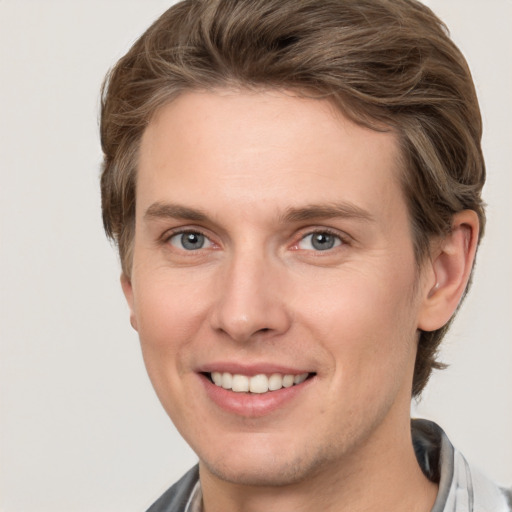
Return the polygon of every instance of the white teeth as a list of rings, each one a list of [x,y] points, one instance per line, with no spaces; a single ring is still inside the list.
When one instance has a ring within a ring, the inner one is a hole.
[[[212,372],[211,375],[213,382],[218,386],[222,386],[222,374],[219,372]]]
[[[261,394],[270,391],[275,391],[283,388],[287,388],[301,383],[305,381],[309,374],[305,373],[296,375],[290,374],[284,374],[275,373],[268,376],[264,374],[260,374],[250,377],[239,374],[233,374],[226,372],[222,373],[213,371],[210,375],[214,384],[225,389],[229,389],[235,392],[248,392]]]
[[[293,386],[294,380],[294,375],[285,375],[283,378],[283,387],[287,388]]]
[[[307,379],[308,375],[308,373],[302,373],[304,374],[296,375],[295,374],[294,380],[294,384],[299,384],[303,382]]]
[[[273,391],[278,390],[282,388],[282,383],[283,379],[281,374],[272,374],[269,379],[268,387],[270,391]]]
[[[221,386],[225,389],[232,389],[232,382],[233,378],[232,374],[225,372],[222,375],[222,381]]]
[[[263,374],[259,374],[254,376],[250,378],[249,383],[249,388],[250,392],[255,393],[265,393],[269,390],[268,385],[269,382],[267,376]]]
[[[232,384],[232,390],[236,392],[248,392],[250,388],[250,382],[249,378],[243,375],[238,374],[234,374],[236,375],[233,375]]]

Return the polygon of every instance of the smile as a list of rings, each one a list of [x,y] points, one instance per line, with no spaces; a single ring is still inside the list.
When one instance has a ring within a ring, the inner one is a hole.
[[[303,382],[309,377],[310,373],[303,373],[295,375],[291,374],[286,374],[274,373],[270,375],[263,374],[259,374],[252,376],[248,376],[241,374],[232,374],[228,372],[212,372],[207,374],[215,385],[224,389],[239,393],[252,393],[261,394],[279,390],[283,388],[288,388]]]

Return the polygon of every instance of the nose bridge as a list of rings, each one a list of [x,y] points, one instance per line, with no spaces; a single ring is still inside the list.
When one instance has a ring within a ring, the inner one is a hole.
[[[237,341],[247,341],[256,334],[275,334],[284,332],[289,326],[288,314],[279,289],[283,268],[280,271],[278,262],[261,248],[257,249],[246,247],[238,251],[234,251],[225,268],[219,283],[218,298],[214,307],[213,320],[213,327],[224,332]]]

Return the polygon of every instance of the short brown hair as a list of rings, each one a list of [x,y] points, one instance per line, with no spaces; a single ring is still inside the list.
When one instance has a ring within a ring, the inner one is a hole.
[[[377,129],[388,126],[398,134],[404,168],[402,184],[410,215],[416,259],[419,264],[427,257],[431,239],[449,233],[453,214],[468,208],[477,212],[483,234],[485,218],[481,192],[485,179],[485,167],[480,145],[482,125],[476,93],[466,61],[449,37],[446,27],[427,7],[413,0],[183,0],[167,10],[135,43],[108,74],[103,87],[101,118],[101,138],[104,160],[101,182],[103,219],[106,234],[117,242],[124,274],[130,275],[134,232],[137,155],[142,134],[156,109],[186,90],[210,90],[222,87],[292,89],[309,96],[329,99],[355,122]],[[448,327],[420,334],[412,393],[419,396],[434,368],[444,366],[436,361],[438,346]]]

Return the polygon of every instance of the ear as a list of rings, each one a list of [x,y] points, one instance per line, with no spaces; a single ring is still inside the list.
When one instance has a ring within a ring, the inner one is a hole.
[[[130,312],[130,323],[133,328],[137,331],[138,330],[134,306],[134,302],[133,291],[131,280],[125,273],[122,273],[120,278],[122,289],[128,305]]]
[[[479,228],[479,221],[476,212],[469,210],[464,210],[453,217],[451,232],[432,248],[432,258],[428,263],[429,269],[425,269],[427,276],[422,307],[419,315],[418,328],[424,331],[432,331],[440,328],[448,322],[456,310],[467,285],[472,269],[478,242]]]

